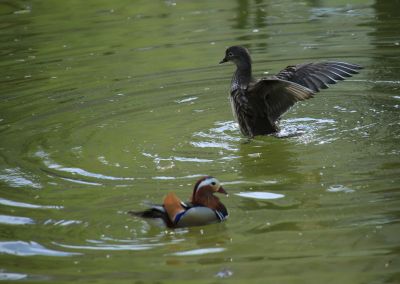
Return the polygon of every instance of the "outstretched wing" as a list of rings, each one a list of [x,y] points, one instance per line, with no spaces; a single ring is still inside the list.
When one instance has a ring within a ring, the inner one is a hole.
[[[314,91],[314,92],[318,92],[320,89],[324,89],[328,88],[328,84],[334,84],[338,81],[344,80],[348,77],[350,77],[354,74],[358,74],[358,70],[363,68],[359,65],[343,62],[320,62],[318,63],[309,63],[290,66],[287,67],[276,75],[277,78],[297,83]]]
[[[253,111],[256,116],[267,117],[274,122],[284,113],[297,102],[311,98],[314,94],[313,91],[296,83],[291,82],[279,79],[279,78],[272,77],[262,79],[248,89],[248,98],[250,102],[249,105],[253,106]]]

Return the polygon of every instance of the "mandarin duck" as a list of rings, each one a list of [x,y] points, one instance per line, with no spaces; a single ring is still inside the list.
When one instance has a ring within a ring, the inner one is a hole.
[[[236,65],[236,70],[233,75],[231,83],[230,96],[230,100],[234,116],[238,123],[241,132],[244,136],[253,137],[257,135],[264,135],[274,133],[280,131],[277,123],[282,115],[292,106],[297,102],[311,98],[321,89],[327,89],[329,84],[333,84],[357,73],[361,66],[344,62],[337,62],[333,61],[329,62],[309,63],[288,66],[276,75],[263,78],[256,80],[252,77],[252,63],[250,55],[246,48],[239,46],[232,46],[226,50],[225,55],[220,64],[230,61]]]
[[[228,218],[228,212],[225,206],[220,201],[218,197],[214,196],[214,193],[221,193],[227,195],[227,193],[216,178],[210,176],[206,176],[198,180],[195,184],[190,202],[183,202],[172,192],[168,193],[165,198],[162,205],[152,205],[148,210],[137,212],[130,211],[127,213],[144,218],[154,218],[161,219],[165,225],[171,228],[195,226],[199,226],[214,223],[221,222]]]

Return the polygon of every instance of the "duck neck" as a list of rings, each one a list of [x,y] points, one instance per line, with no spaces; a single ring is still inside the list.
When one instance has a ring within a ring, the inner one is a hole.
[[[249,84],[252,80],[252,73],[251,62],[239,62],[241,63],[237,64],[237,68],[233,75],[231,83],[231,93],[239,89],[246,90]]]
[[[199,205],[211,208],[211,209],[215,210],[219,208],[219,204],[221,204],[221,203],[218,197],[214,196],[213,193],[209,192],[206,190],[201,190],[201,189],[197,192],[196,192],[192,198],[192,203],[195,205]]]

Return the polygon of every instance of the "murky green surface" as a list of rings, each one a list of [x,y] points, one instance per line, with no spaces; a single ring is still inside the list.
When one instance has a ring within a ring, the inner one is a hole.
[[[0,1],[0,82],[0,279],[45,282],[120,283],[400,283],[399,239],[400,125],[400,12],[399,1],[274,1]],[[241,136],[232,116],[227,97],[233,66],[218,66],[226,48],[234,44],[245,45],[252,51],[256,76],[277,72],[289,64],[321,60],[338,59],[363,65],[365,69],[355,77],[319,94],[312,100],[299,104],[286,114],[281,123],[283,133],[304,133],[291,138],[261,137],[249,141]],[[231,213],[227,223],[187,229],[171,230],[150,226],[147,222],[126,215],[125,211],[142,209],[144,200],[161,201],[167,191],[174,190],[185,200],[198,176],[206,174],[217,176],[232,194],[223,200]],[[267,200],[236,195],[240,193],[265,192],[284,194],[283,198]]]

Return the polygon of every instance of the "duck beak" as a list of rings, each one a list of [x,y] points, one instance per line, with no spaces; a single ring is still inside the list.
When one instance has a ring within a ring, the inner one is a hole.
[[[217,191],[218,193],[222,193],[223,194],[228,195],[228,194],[222,186],[221,185]]]
[[[229,60],[225,57],[218,63],[221,64],[222,64],[228,61]]]

